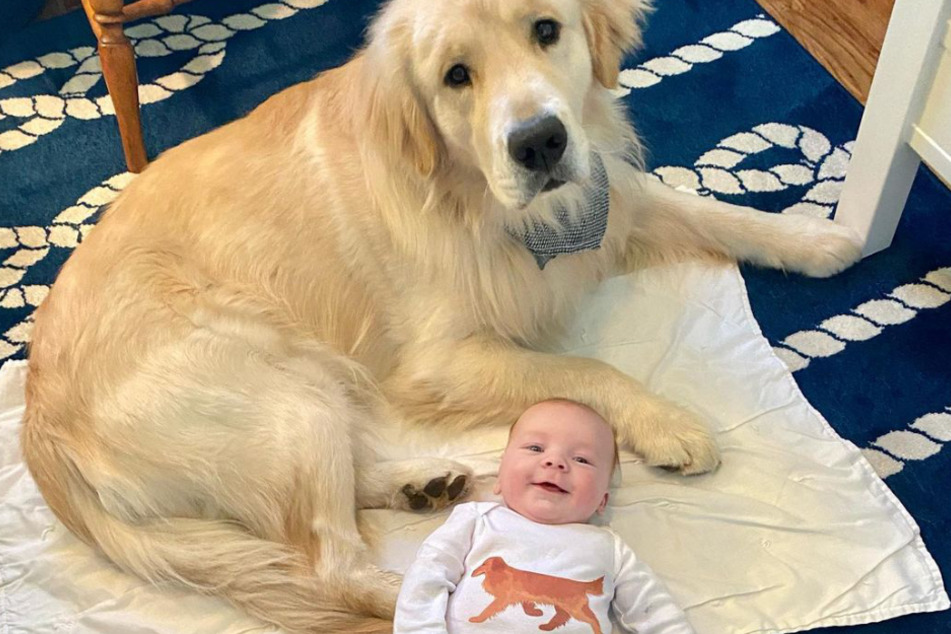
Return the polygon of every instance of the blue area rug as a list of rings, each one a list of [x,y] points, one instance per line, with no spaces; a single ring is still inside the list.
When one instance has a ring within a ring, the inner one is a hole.
[[[805,395],[843,437],[859,446],[920,525],[924,539],[947,579],[951,576],[951,515],[944,490],[951,470],[951,332],[951,194],[924,168],[918,177],[892,247],[835,278],[823,281],[750,268],[743,269],[755,315],[779,355],[789,364]],[[664,181],[773,212],[832,214],[862,113],[862,107],[751,0],[665,0],[650,20],[644,50],[624,64],[622,91],[649,150],[649,167]],[[29,335],[29,318],[71,250],[122,185],[124,168],[115,122],[98,71],[93,39],[81,11],[6,36],[0,51],[0,359],[22,358]],[[142,117],[149,151],[153,154],[244,114],[274,92],[345,61],[360,42],[366,22],[379,6],[376,0],[332,1],[318,10],[303,10],[321,2],[300,0],[263,5],[257,0],[189,4],[189,12],[218,20],[246,11],[257,18],[214,27],[177,15],[130,29],[140,46],[139,74],[147,95]],[[945,634],[951,632],[948,612],[903,617],[889,622],[834,630],[864,634]],[[258,28],[271,22],[267,39],[231,36]]]

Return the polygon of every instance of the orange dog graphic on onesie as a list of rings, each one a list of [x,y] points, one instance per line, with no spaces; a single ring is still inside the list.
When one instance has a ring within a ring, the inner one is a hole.
[[[539,626],[540,630],[551,631],[564,625],[571,618],[589,624],[595,634],[602,634],[598,619],[589,607],[587,595],[602,595],[604,576],[592,581],[584,582],[517,569],[510,566],[500,557],[495,556],[487,559],[471,573],[473,577],[484,575],[483,589],[495,598],[479,615],[468,619],[473,623],[481,623],[511,606],[519,604],[527,615],[535,617],[543,615],[535,604],[552,605],[555,609],[555,615],[550,621]]]

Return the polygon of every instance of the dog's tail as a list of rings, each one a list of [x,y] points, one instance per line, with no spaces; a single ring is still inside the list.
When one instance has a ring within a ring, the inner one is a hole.
[[[599,595],[603,594],[603,586],[604,576],[584,584],[584,593],[591,595]]]
[[[282,544],[257,538],[239,525],[226,521],[177,518],[128,523],[112,515],[104,507],[95,489],[86,481],[75,464],[47,439],[31,437],[30,427],[25,425],[22,438],[24,454],[36,481],[53,511],[76,535],[91,545],[97,546],[120,568],[154,583],[173,582],[184,584],[202,593],[220,596],[252,615],[294,633],[329,633],[379,634],[392,632],[392,621],[352,584],[319,583],[304,553]]]

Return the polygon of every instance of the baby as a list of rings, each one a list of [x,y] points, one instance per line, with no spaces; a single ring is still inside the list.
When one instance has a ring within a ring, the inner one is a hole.
[[[607,506],[609,482],[618,463],[617,443],[610,425],[595,411],[578,403],[558,399],[541,402],[526,410],[511,429],[495,488],[504,503],[471,502],[457,506],[445,524],[427,538],[404,578],[397,605],[394,634],[496,632],[519,634],[536,630],[599,634],[611,632],[610,607],[623,629],[641,634],[693,634],[685,615],[653,573],[612,530],[586,523]]]

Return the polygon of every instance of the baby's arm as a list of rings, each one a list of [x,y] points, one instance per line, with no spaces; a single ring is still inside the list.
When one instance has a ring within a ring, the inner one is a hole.
[[[682,609],[678,606],[661,581],[647,565],[638,559],[634,553],[619,537],[615,536],[616,543],[615,552],[615,595],[613,605],[614,613],[619,622],[626,630],[643,634],[695,634]]]
[[[446,618],[449,593],[453,592],[464,573],[464,561],[471,547],[473,532],[478,514],[474,503],[458,505],[444,524],[430,535],[419,549],[416,560],[411,564],[404,577],[398,598],[394,623],[394,634],[445,634],[447,630]]]

